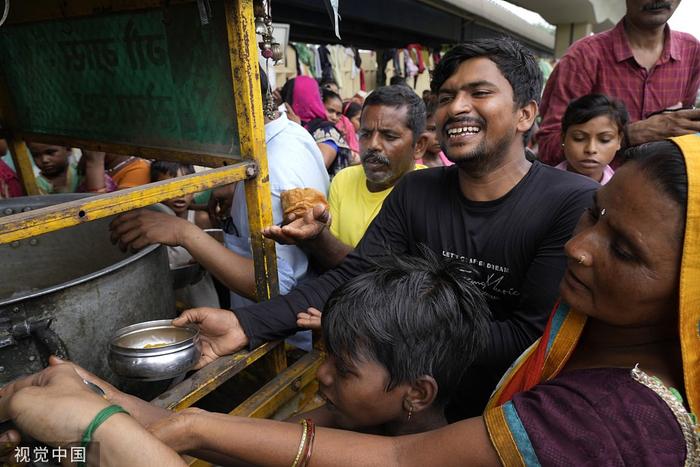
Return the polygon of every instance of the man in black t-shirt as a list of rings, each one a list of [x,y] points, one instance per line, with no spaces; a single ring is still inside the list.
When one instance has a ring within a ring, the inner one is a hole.
[[[301,285],[287,295],[262,303],[230,312],[208,309],[188,310],[176,323],[199,323],[204,343],[204,362],[247,346],[252,348],[266,341],[287,336],[297,331],[296,314],[312,306],[321,309],[330,293],[339,285],[370,267],[372,259],[392,252],[399,255],[417,254],[421,244],[446,257],[457,257],[473,268],[473,280],[485,293],[492,313],[491,336],[487,351],[477,357],[467,373],[449,414],[452,419],[481,414],[490,393],[509,364],[540,335],[558,295],[558,286],[566,265],[564,246],[583,210],[591,204],[592,196],[598,185],[590,179],[528,161],[525,157],[524,138],[530,130],[536,117],[542,84],[541,72],[532,54],[518,43],[507,38],[479,40],[457,46],[447,53],[435,70],[431,87],[439,102],[435,115],[440,141],[446,155],[456,165],[408,173],[396,186],[355,250],[336,268],[316,279]]]

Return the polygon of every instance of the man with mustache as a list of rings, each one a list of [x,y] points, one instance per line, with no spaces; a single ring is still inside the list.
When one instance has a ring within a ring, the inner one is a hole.
[[[556,165],[565,159],[561,145],[561,120],[568,103],[577,98],[592,93],[600,93],[623,102],[629,111],[628,144],[635,145],[700,131],[700,109],[693,109],[700,84],[700,43],[692,35],[670,30],[667,23],[682,0],[626,0],[626,14],[615,28],[580,40],[573,44],[562,58],[551,75],[543,94],[541,108],[542,122],[537,137],[540,160],[551,165]]]
[[[423,166],[414,164],[425,152],[427,141],[422,135],[425,129],[425,105],[416,93],[406,86],[388,86],[378,88],[368,96],[363,106],[358,134],[361,153],[361,165],[345,168],[333,178],[329,191],[329,209],[318,206],[301,218],[286,219],[291,222],[283,226],[271,226],[264,231],[265,235],[283,244],[298,244],[315,259],[317,266],[325,270],[337,266],[362,238],[369,225],[379,212],[384,201],[398,181],[407,173]]]
[[[252,347],[297,331],[296,315],[310,307],[321,309],[333,289],[371,268],[374,260],[392,253],[399,256],[418,255],[424,246],[443,256],[462,260],[473,281],[483,292],[492,314],[487,349],[474,358],[447,414],[452,419],[480,414],[497,382],[513,360],[540,335],[558,295],[558,286],[567,264],[563,246],[585,208],[590,207],[597,182],[526,159],[524,141],[535,120],[542,86],[542,76],[533,54],[516,41],[504,38],[477,40],[452,48],[434,70],[431,87],[439,102],[435,117],[440,143],[453,166],[412,171],[401,177],[355,250],[349,254],[338,267],[302,285],[285,296],[234,311],[199,309],[185,311],[180,321],[199,324],[205,362],[246,346]],[[378,120],[389,125],[388,115]],[[377,132],[381,126],[366,129]]]

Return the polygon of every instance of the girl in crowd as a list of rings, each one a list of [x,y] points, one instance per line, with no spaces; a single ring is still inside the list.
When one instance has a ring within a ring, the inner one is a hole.
[[[356,132],[359,131],[360,125],[360,120],[362,105],[358,103],[351,100],[345,104],[343,114],[349,119],[353,126]]]
[[[301,75],[286,82],[281,92],[283,101],[291,108],[292,112],[288,112],[291,120],[297,119],[309,131],[316,141],[323,155],[325,164],[330,175],[334,175],[343,168],[349,165],[352,157],[352,153],[349,146],[341,133],[329,119],[320,95],[318,83],[312,78]]]
[[[589,94],[572,101],[568,106],[562,120],[562,145],[566,160],[555,167],[573,172],[592,178],[602,184],[606,184],[612,177],[614,172],[609,165],[617,153],[625,144],[626,126],[628,122],[628,113],[623,103],[600,94]]]
[[[454,165],[444,154],[438,140],[437,129],[434,114],[437,108],[437,101],[436,97],[432,96],[428,98],[426,106],[426,129],[423,135],[428,141],[425,153],[421,159],[417,161],[417,164],[422,164],[428,167],[438,167]]]
[[[458,422],[430,432],[396,437],[384,437],[312,427],[308,422],[301,428],[288,423],[232,417],[198,411],[181,416],[178,431],[168,422],[151,429],[175,448],[213,450],[245,462],[267,465],[521,465],[700,465],[700,442],[693,412],[700,411],[700,286],[700,213],[700,135],[690,135],[645,145],[628,152],[630,161],[621,167],[611,182],[598,190],[593,207],[583,215],[573,238],[564,246],[570,262],[561,284],[561,301],[551,316],[543,336],[518,359],[499,384],[483,416]],[[77,439],[95,414],[99,397],[80,387],[80,395],[67,393],[58,380],[71,378],[72,391],[78,393],[78,376],[67,370],[52,368],[6,388],[0,401],[0,418],[8,416],[38,439]],[[101,450],[108,449],[116,462],[139,427],[126,416],[121,417],[98,435]],[[144,432],[140,445],[143,465],[177,465],[170,452]],[[31,391],[22,391],[25,386],[37,386]]]
[[[341,133],[344,139],[347,143],[352,153],[350,165],[352,165],[360,163],[359,154],[359,141],[354,127],[352,123],[342,112],[343,105],[341,97],[336,93],[325,88],[321,90],[322,94],[322,99],[328,118]]]

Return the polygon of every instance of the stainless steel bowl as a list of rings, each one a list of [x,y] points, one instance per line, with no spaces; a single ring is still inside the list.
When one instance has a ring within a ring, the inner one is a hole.
[[[193,368],[200,356],[200,350],[196,339],[199,333],[196,327],[173,327],[171,320],[155,320],[136,324],[120,329],[112,339],[110,343],[109,364],[114,373],[123,377],[143,381],[156,381],[174,378],[183,374]]]

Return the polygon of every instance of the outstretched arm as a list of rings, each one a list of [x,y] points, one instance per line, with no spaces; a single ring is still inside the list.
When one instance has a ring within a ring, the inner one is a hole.
[[[317,427],[309,466],[335,465],[340,466],[421,466],[425,465],[464,466],[500,466],[496,452],[491,443],[482,418],[474,418],[451,425],[436,431],[400,437],[384,437]],[[249,463],[272,466],[285,466],[293,463],[299,450],[302,433],[302,425],[282,422],[235,417],[201,411],[188,411],[179,416],[186,418],[179,421],[176,430],[171,426],[154,427],[154,434],[169,444],[168,438],[180,439],[179,452],[202,450],[219,453]]]
[[[331,234],[329,227],[332,220],[328,207],[320,204],[310,209],[301,217],[297,217],[293,214],[286,220],[286,224],[279,226],[271,226],[263,229],[263,235],[281,244],[297,245],[313,258],[314,262],[321,270],[325,271],[338,266],[354,248],[344,243]]]
[[[230,250],[195,225],[183,219],[162,213],[142,209],[129,212],[117,217],[110,225],[112,240],[118,243],[122,249],[138,250],[153,243],[160,243],[171,246],[181,246],[188,250],[193,258],[227,287],[237,293],[251,299],[255,299],[255,284],[254,267],[252,259],[241,256]]]

